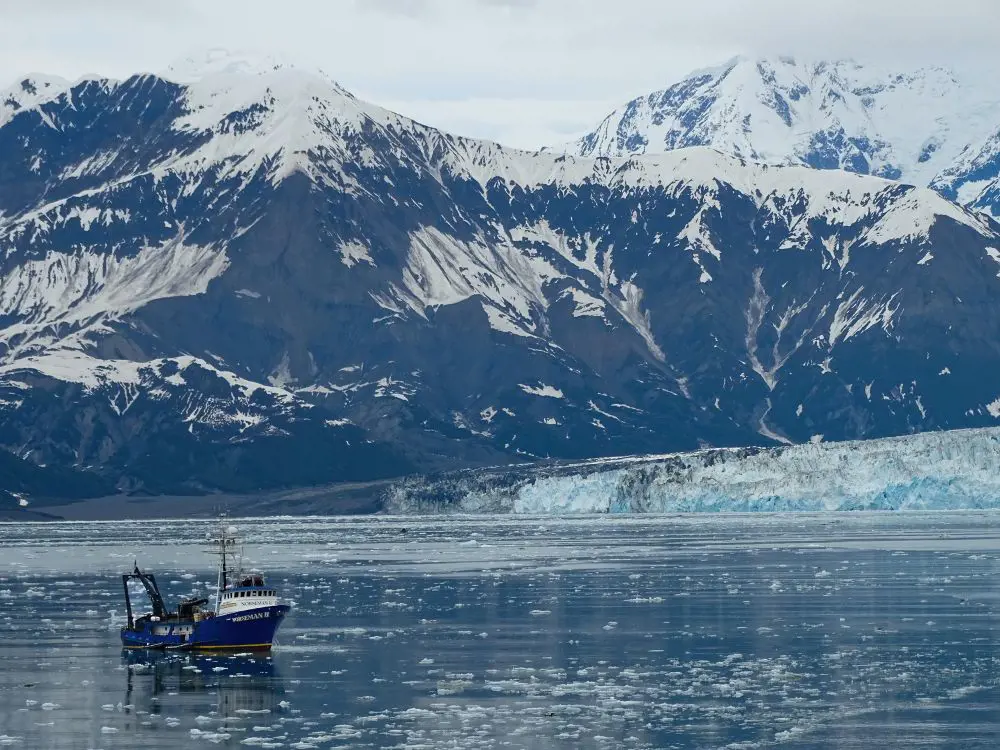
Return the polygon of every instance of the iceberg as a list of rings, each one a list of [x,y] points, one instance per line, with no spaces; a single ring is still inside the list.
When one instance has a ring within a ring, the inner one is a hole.
[[[514,466],[405,479],[388,487],[382,505],[388,513],[502,513],[549,515],[609,513],[744,512],[778,512],[947,510],[1000,508],[1000,428],[933,432],[875,440],[834,443],[815,443],[769,448],[718,448],[669,455],[624,457],[560,464]]]

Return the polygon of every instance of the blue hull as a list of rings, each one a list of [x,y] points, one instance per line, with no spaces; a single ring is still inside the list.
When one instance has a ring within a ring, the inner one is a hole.
[[[276,631],[290,608],[286,604],[241,611],[233,614],[214,617],[197,622],[173,620],[164,622],[146,622],[134,629],[123,628],[121,634],[123,648],[130,649],[207,650],[222,649],[241,649],[246,650],[271,649]]]

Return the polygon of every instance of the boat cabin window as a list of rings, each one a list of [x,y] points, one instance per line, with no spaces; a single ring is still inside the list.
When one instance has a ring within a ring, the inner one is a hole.
[[[249,591],[238,591],[225,593],[222,598],[225,600],[231,600],[237,598],[277,597],[277,594],[275,590],[253,590]]]

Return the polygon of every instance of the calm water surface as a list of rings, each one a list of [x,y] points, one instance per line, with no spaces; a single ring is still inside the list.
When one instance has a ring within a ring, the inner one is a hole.
[[[250,561],[264,570],[294,605],[271,658],[121,655],[117,631],[124,620],[120,575],[135,561],[156,571],[169,600],[209,590],[214,572],[203,542],[210,525],[201,522],[97,523],[0,526],[0,746],[31,748],[425,748],[995,748],[1000,746],[1000,514],[966,514],[540,519],[285,519],[238,522]]]

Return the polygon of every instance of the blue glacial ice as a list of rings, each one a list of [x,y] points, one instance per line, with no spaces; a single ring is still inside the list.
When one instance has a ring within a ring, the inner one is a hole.
[[[830,511],[869,510],[943,510],[1000,508],[1000,428],[927,433],[869,441],[809,444],[771,448],[710,449],[684,454],[606,459],[540,467],[509,467],[406,480],[393,486],[384,497],[387,512],[410,513],[427,512],[549,514],[620,513]]]

